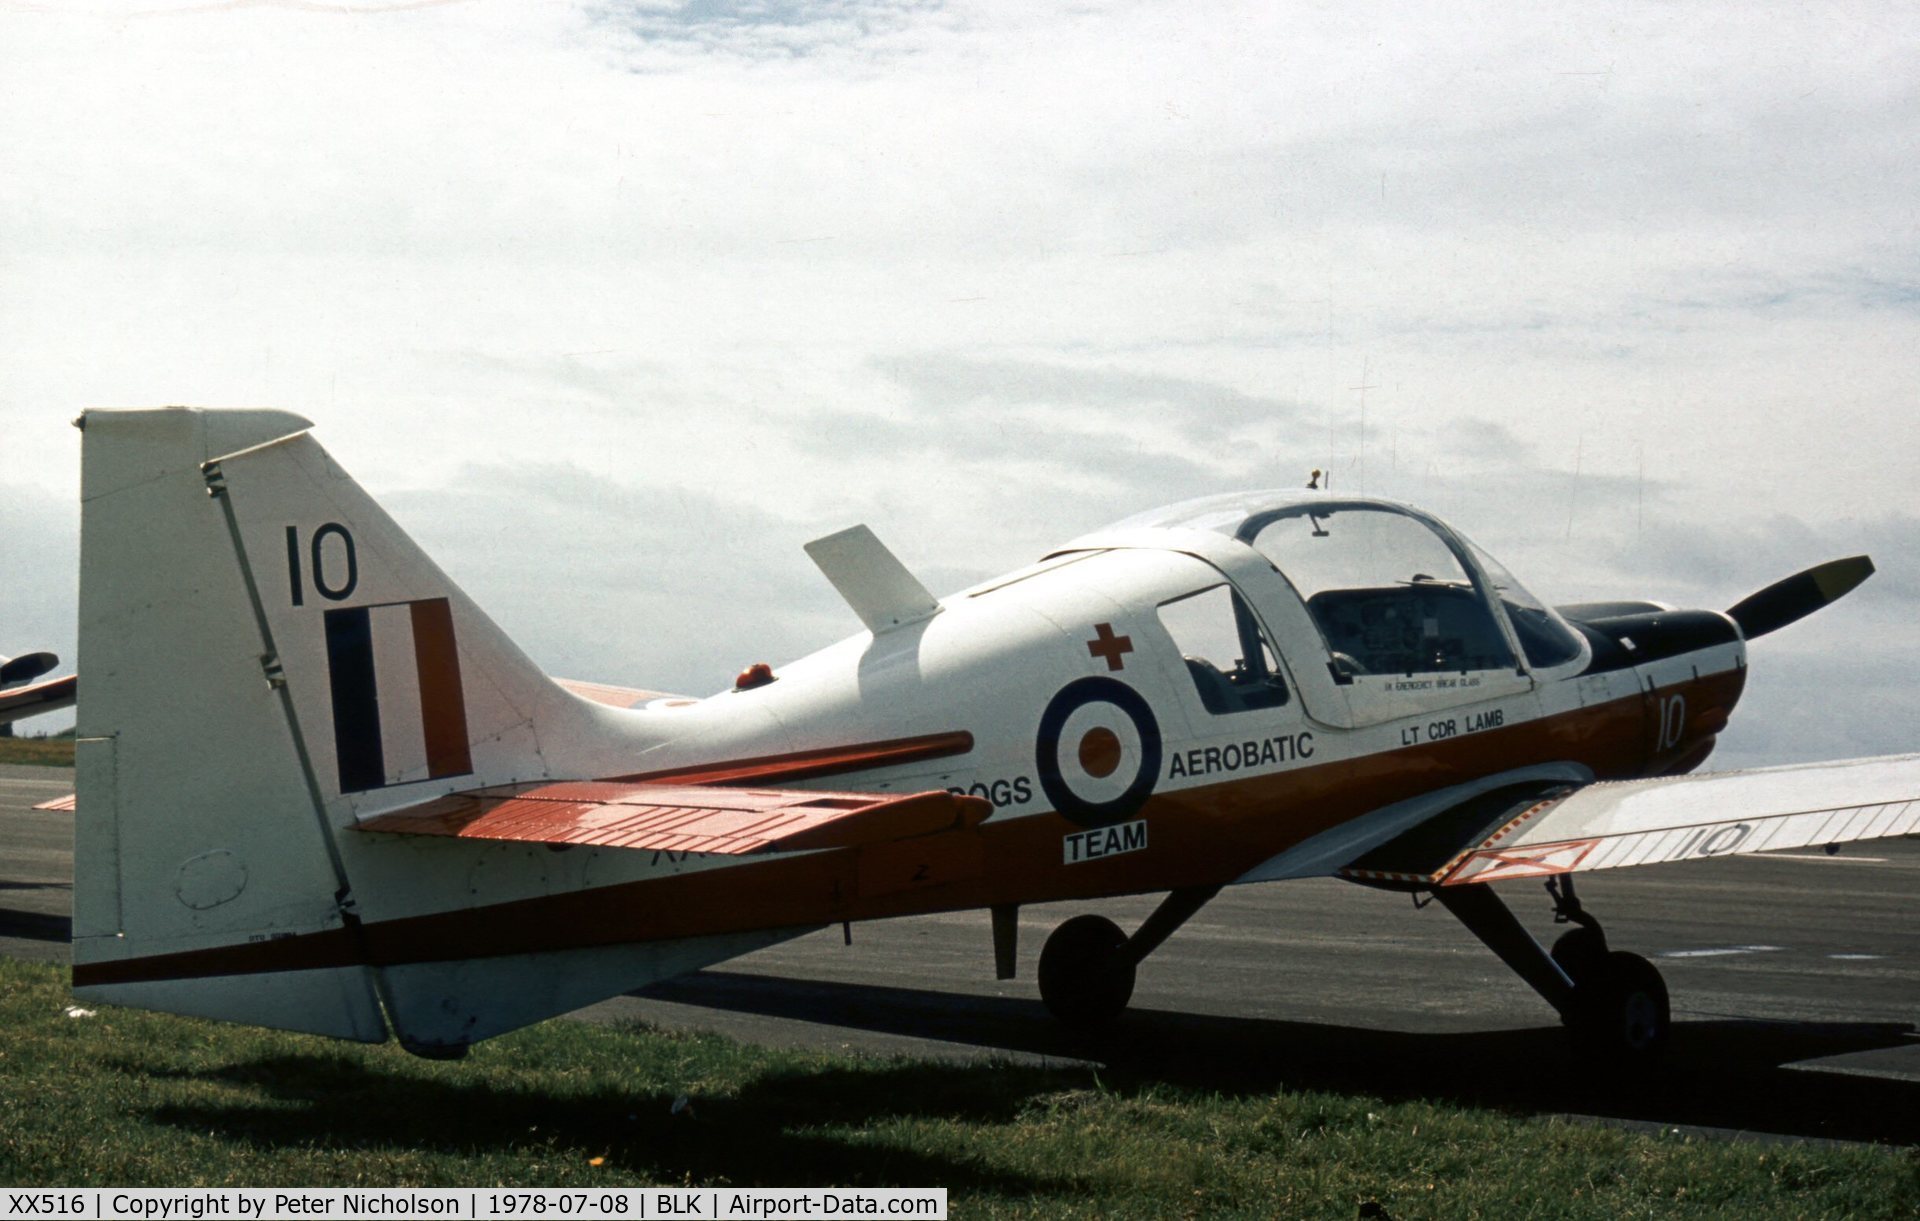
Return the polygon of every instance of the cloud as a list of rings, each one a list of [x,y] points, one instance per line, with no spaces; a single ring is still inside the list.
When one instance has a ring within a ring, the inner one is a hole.
[[[1100,487],[1134,490],[1194,489],[1196,495],[1221,481],[1247,478],[1272,440],[1298,428],[1302,413],[1294,404],[1249,395],[1230,386],[1107,365],[1089,368],[1035,361],[974,359],[950,353],[876,359],[872,366],[906,393],[898,407],[886,414],[822,413],[795,422],[801,444],[830,451],[868,450],[894,456],[915,452],[1002,476],[995,482],[1050,479],[1062,489]]]
[[[66,504],[54,502],[38,489],[13,483],[0,483],[0,586],[0,654],[13,656],[41,650],[56,652],[62,661],[54,675],[73,673],[76,661],[77,521]],[[22,733],[55,732],[72,725],[71,711],[27,719],[19,726]]]
[[[1920,92],[1902,54],[1920,28],[1913,14],[1604,4],[1572,20],[1555,11],[1094,3],[1062,8],[875,0],[777,0],[732,6],[634,2],[571,7],[488,3],[350,14],[268,5],[122,21],[130,6],[0,12],[0,224],[9,236],[0,318],[0,424],[14,496],[58,505],[72,535],[74,412],[83,405],[272,404],[303,412],[369,488],[407,509],[544,659],[590,676],[709,689],[763,642],[772,661],[839,633],[839,612],[797,543],[864,518],[939,590],[1013,567],[1087,528],[1194,493],[1303,483],[1307,471],[1439,509],[1549,597],[1659,595],[1720,605],[1869,531],[1919,519],[1911,354],[1920,337],[1913,215]],[[1810,621],[1781,640],[1809,658],[1858,647]],[[683,572],[697,627],[663,639],[642,629],[676,619],[665,588]],[[592,597],[575,607],[533,583],[552,570]],[[478,528],[525,513],[520,533]]]
[[[648,50],[738,57],[750,62],[856,51],[874,58],[915,44],[910,37],[929,20],[938,21],[945,15],[945,5],[927,0],[750,0],[746,3],[722,3],[717,0],[632,0],[624,3],[598,3],[587,9],[590,18],[635,41],[630,53],[638,59]]]
[[[1870,647],[1850,650],[1834,644],[1859,635],[1840,631],[1815,652],[1788,651],[1769,639],[1755,643],[1746,693],[1709,766],[1717,770],[1920,751],[1920,695],[1910,677],[1920,668],[1920,649],[1910,640],[1873,640]],[[1841,615],[1841,607],[1825,613]]]
[[[462,470],[445,486],[384,496],[383,503],[436,562],[551,674],[703,695],[724,689],[750,661],[785,661],[859,630],[856,622],[798,546],[811,535],[795,524],[681,489],[643,487],[593,476],[579,467],[475,465]]]
[[[874,366],[908,390],[919,405],[933,409],[981,407],[991,410],[1030,406],[1068,416],[1078,412],[1093,419],[1118,414],[1137,424],[1144,420],[1177,421],[1190,436],[1209,437],[1244,427],[1295,424],[1302,414],[1298,406],[1274,398],[1250,395],[1231,386],[1107,364],[1091,368],[1028,360],[971,358],[959,353],[875,359]]]

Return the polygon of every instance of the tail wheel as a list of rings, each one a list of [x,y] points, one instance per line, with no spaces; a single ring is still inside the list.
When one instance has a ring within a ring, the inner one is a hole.
[[[1583,979],[1576,975],[1576,1011],[1571,1026],[1583,1050],[1603,1061],[1624,1066],[1648,1066],[1658,1061],[1669,1041],[1672,1026],[1668,993],[1661,975],[1646,959],[1628,952],[1608,952],[1591,977]]]
[[[1060,925],[1047,939],[1038,963],[1038,982],[1043,1003],[1056,1018],[1074,1025],[1093,1025],[1111,1021],[1123,1011],[1131,997],[1135,982],[1135,964],[1125,952],[1127,937],[1117,925],[1104,917],[1089,914],[1075,917]]]

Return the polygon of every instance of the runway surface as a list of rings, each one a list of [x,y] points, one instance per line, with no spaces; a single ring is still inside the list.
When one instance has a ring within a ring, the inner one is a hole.
[[[1031,978],[1045,934],[1069,915],[1096,909],[1131,929],[1155,905],[1153,897],[1025,909],[1017,979],[995,982],[986,913],[941,915],[855,926],[849,948],[836,928],[589,1008],[583,1017],[719,1032],[757,1043],[941,1056],[962,1061],[1093,1062],[1109,1073],[1236,1091],[1328,1087],[1672,1126],[1920,1144],[1920,929],[1920,839],[1856,843],[1835,857],[1816,852],[1680,864],[1581,876],[1581,898],[1604,921],[1612,945],[1649,956],[1666,976],[1677,1021],[1672,1053],[1658,1081],[1629,1086],[1582,1074],[1550,1009],[1437,905],[1417,911],[1408,897],[1319,880],[1229,889],[1143,964],[1131,1011],[1104,1034],[1089,1039],[1064,1032],[1041,1009]],[[27,808],[71,790],[70,771],[0,766],[0,954],[65,962],[71,895],[70,816]],[[1554,935],[1547,898],[1536,884],[1502,885],[1509,903],[1544,942]]]

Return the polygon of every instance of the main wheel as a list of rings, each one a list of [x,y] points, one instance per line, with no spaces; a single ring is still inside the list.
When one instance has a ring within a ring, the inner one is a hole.
[[[1586,981],[1595,977],[1603,968],[1608,956],[1607,946],[1604,936],[1594,928],[1578,926],[1563,934],[1555,943],[1551,952],[1552,959],[1578,987]]]
[[[1092,914],[1073,917],[1058,927],[1047,939],[1038,964],[1038,980],[1042,1001],[1056,1018],[1075,1025],[1092,1025],[1110,1021],[1125,1009],[1135,984],[1135,965],[1125,954],[1126,935],[1111,920]]]
[[[1650,1066],[1657,1061],[1668,1045],[1671,1029],[1669,996],[1661,975],[1646,959],[1628,952],[1608,952],[1592,976],[1583,980],[1576,976],[1575,1016],[1570,1025],[1583,1051],[1606,1063],[1623,1066]]]

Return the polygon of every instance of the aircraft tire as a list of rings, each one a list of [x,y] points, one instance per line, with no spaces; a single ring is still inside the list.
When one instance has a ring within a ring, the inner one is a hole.
[[[1598,975],[1606,963],[1608,952],[1604,936],[1592,928],[1576,927],[1563,934],[1555,943],[1551,952],[1552,959],[1578,987]]]
[[[1648,1067],[1659,1061],[1669,1042],[1671,1031],[1670,998],[1660,973],[1645,959],[1632,953],[1608,952],[1595,975],[1577,985],[1576,1011],[1570,1024],[1580,1049],[1601,1064],[1617,1067]]]
[[[1110,919],[1088,913],[1071,918],[1053,931],[1042,948],[1037,975],[1042,1002],[1056,1018],[1071,1025],[1090,1026],[1111,1021],[1127,1008],[1135,983],[1135,965],[1123,954],[1127,936]]]

